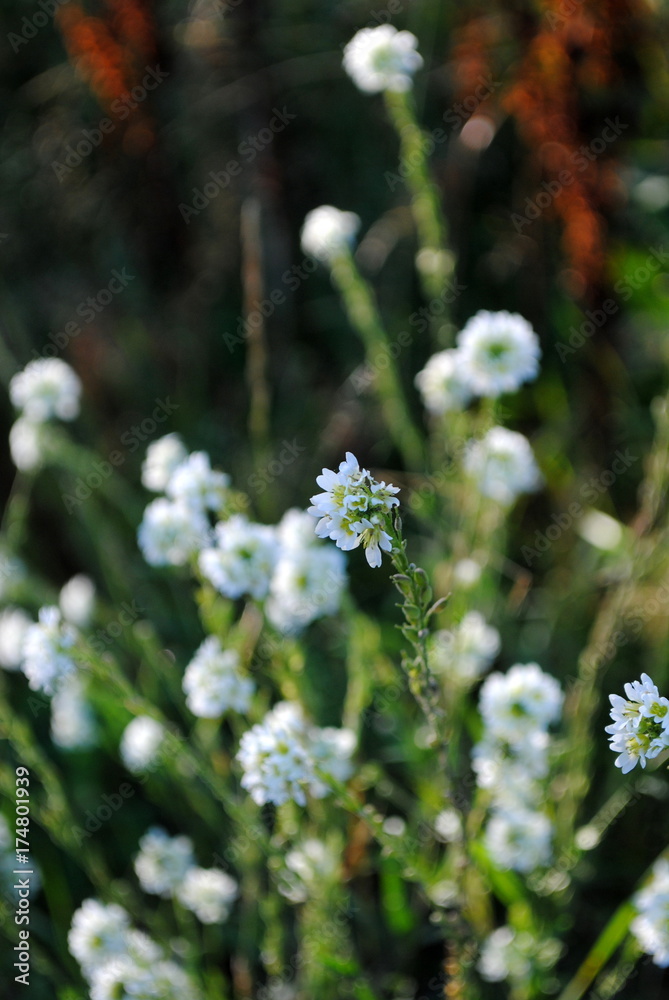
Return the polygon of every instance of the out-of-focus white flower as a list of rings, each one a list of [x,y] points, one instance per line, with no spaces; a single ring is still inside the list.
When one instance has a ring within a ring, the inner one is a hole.
[[[268,712],[262,723],[256,725],[242,736],[237,757],[244,772],[241,784],[247,789],[256,803],[260,805],[270,802],[279,805],[291,800],[305,806],[307,790],[317,797],[328,795],[329,787],[316,775],[316,767],[340,781],[346,780],[350,774],[350,757],[355,740],[351,732],[330,727],[323,729],[307,725],[298,706],[288,702],[281,702]]]
[[[29,682],[30,689],[39,690],[51,695],[62,681],[76,670],[76,665],[72,657],[72,650],[78,638],[78,634],[74,627],[62,621],[61,612],[57,607],[44,607],[39,610],[38,622],[29,626],[24,637],[22,669]]]
[[[360,225],[360,219],[355,213],[341,211],[332,206],[325,205],[309,212],[305,218],[301,233],[301,246],[304,253],[324,262],[330,262],[342,253],[350,249]]]
[[[138,530],[138,540],[139,546],[147,563],[154,566],[172,565],[177,566],[184,565],[209,543],[211,534],[207,519],[202,512],[164,498],[159,498],[150,503],[145,509],[143,519]]]
[[[462,834],[462,822],[460,817],[456,810],[449,808],[438,814],[434,822],[434,826],[435,832],[440,840],[447,842],[455,841],[461,838]]]
[[[236,650],[230,649],[224,650],[218,638],[210,635],[200,646],[186,669],[183,681],[183,689],[187,696],[187,705],[194,715],[205,718],[217,718],[231,710],[241,713],[246,713],[250,706],[255,687],[253,680],[242,672],[239,654]]]
[[[86,628],[91,622],[94,608],[95,594],[95,587],[91,579],[83,574],[78,574],[70,579],[61,589],[59,597],[59,605],[65,620],[80,628]]]
[[[127,944],[127,933],[130,927],[130,920],[127,912],[117,904],[103,904],[94,899],[86,899],[74,915],[68,937],[68,949],[81,966],[85,976],[89,977],[92,971],[110,958],[125,955]]]
[[[494,660],[500,650],[500,636],[496,629],[488,625],[480,613],[473,611],[466,614],[458,625],[451,631],[442,630],[432,635],[430,646],[430,666],[436,672],[445,672],[451,677],[464,683],[471,683],[481,676]]]
[[[366,93],[376,93],[385,90],[400,92],[406,92],[411,88],[413,75],[423,64],[423,59],[417,51],[418,39],[408,31],[398,31],[393,26],[384,24],[373,28],[364,28],[357,32],[345,47],[343,64],[345,70],[359,89]]]
[[[194,452],[187,456],[173,471],[165,488],[168,497],[198,511],[208,510],[217,511],[223,507],[230,482],[230,477],[224,473],[211,469],[209,456],[204,452]]]
[[[298,632],[317,618],[334,614],[339,610],[342,594],[346,584],[345,557],[338,549],[312,544],[300,550],[294,549],[283,550],[272,578],[269,597],[265,608],[268,619],[278,630],[288,634]],[[313,530],[313,519],[309,516],[311,540],[315,541]]]
[[[654,964],[662,968],[669,968],[669,862],[662,857],[655,863],[651,880],[634,898],[633,902],[638,912],[631,924],[631,930],[642,950],[651,955]]]
[[[40,358],[28,363],[23,371],[16,374],[10,381],[9,392],[12,403],[32,422],[43,422],[55,417],[65,420],[72,420],[78,415],[81,390],[81,382],[71,367],[63,361],[55,358],[47,359]]]
[[[639,762],[644,768],[647,760],[653,759],[669,746],[669,699],[660,696],[658,688],[647,674],[641,673],[641,680],[625,684],[626,699],[614,694],[610,695],[612,724],[604,728],[610,738],[610,749],[619,754],[614,764],[627,773]]]
[[[314,531],[313,519],[308,511],[297,508],[290,508],[283,516],[276,529],[277,537],[283,553],[301,553],[304,549],[313,547],[318,544]]]
[[[19,417],[12,426],[9,433],[9,443],[11,458],[17,468],[23,472],[34,472],[40,467],[45,453],[44,431],[42,425],[25,417]]]
[[[222,870],[190,867],[177,891],[177,898],[185,907],[193,912],[202,923],[207,924],[220,923],[227,919],[232,904],[238,893],[238,886],[235,880]]]
[[[522,316],[504,311],[492,312],[482,310],[470,319],[457,338],[460,371],[463,379],[473,394],[494,398],[502,393],[516,391],[522,383],[536,378],[539,368],[539,360],[541,353],[537,336],[531,326]]]
[[[483,495],[496,501],[504,506],[511,506],[519,494],[536,491],[541,483],[541,477],[528,440],[523,435],[496,425],[481,439],[470,443],[464,457],[464,468],[469,477],[474,481]]]
[[[564,698],[558,682],[555,678],[541,670],[537,664],[515,664],[504,674],[497,672],[490,675],[483,685],[480,695],[480,708],[488,733],[499,739],[505,740],[512,744],[521,740],[538,728],[543,729],[559,718]]]
[[[165,490],[173,471],[187,458],[188,453],[179,435],[173,432],[168,434],[153,442],[148,447],[142,467],[141,481],[145,488],[153,492],[161,492]]]
[[[488,823],[485,834],[485,844],[492,860],[498,867],[527,873],[549,864],[552,856],[552,825],[548,817],[542,812],[515,808],[512,813],[497,812]]]
[[[560,942],[553,938],[538,939],[527,932],[517,932],[505,925],[491,933],[483,943],[477,968],[483,979],[489,982],[501,982],[507,979],[523,987],[530,976],[538,970],[543,971],[550,969],[560,956],[561,950]]]
[[[426,409],[437,415],[464,409],[470,401],[472,392],[464,377],[462,360],[458,351],[452,349],[439,352],[431,357],[423,369],[415,376],[415,383],[420,392]]]
[[[29,616],[23,610],[13,607],[8,607],[0,611],[0,666],[7,670],[14,671],[20,668],[23,657],[23,645],[27,630],[33,623]]]
[[[469,589],[477,584],[480,579],[482,570],[480,563],[471,558],[466,558],[457,562],[453,568],[453,578],[459,586],[465,589]]]
[[[67,750],[83,750],[94,746],[96,742],[96,726],[91,708],[85,696],[84,684],[78,674],[73,674],[64,679],[54,694],[51,704],[51,738],[56,745]]]
[[[215,547],[206,548],[201,552],[199,562],[201,571],[217,590],[225,596],[233,599],[248,594],[257,599],[261,599],[267,595],[271,578],[279,555],[279,549],[275,528],[250,522],[244,515],[239,514],[217,524],[215,530]]]
[[[125,727],[120,746],[120,755],[126,767],[134,773],[139,773],[151,767],[155,762],[161,750],[166,734],[164,726],[156,720],[148,716],[143,715],[135,718]]]
[[[191,839],[185,836],[170,837],[164,829],[157,827],[149,829],[139,841],[140,851],[134,862],[134,867],[142,889],[146,892],[167,898],[173,895],[194,863],[193,846]]]
[[[317,478],[317,484],[326,491],[311,498],[312,505],[308,510],[310,514],[320,518],[316,526],[316,533],[320,538],[329,537],[344,551],[350,550],[362,543],[368,563],[373,568],[381,565],[382,551],[392,552],[392,538],[385,530],[386,518],[399,503],[395,495],[400,488],[375,480],[368,471],[360,468],[357,460],[352,453],[347,452],[345,461],[340,464],[338,472],[326,469]]]
[[[128,955],[110,959],[92,972],[90,994],[91,1000],[152,1000],[156,998],[163,1000],[199,1000],[201,995],[191,979],[183,969],[174,962],[165,960],[149,963],[140,962]]]
[[[304,903],[312,894],[319,892],[336,878],[339,871],[340,861],[339,853],[323,841],[313,838],[309,838],[287,853],[285,859],[285,868],[281,870],[278,884],[279,892],[293,903]]]

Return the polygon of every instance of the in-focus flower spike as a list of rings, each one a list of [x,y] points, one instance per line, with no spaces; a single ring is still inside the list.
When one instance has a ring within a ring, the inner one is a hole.
[[[614,694],[610,695],[612,723],[604,729],[609,735],[610,749],[618,754],[615,763],[626,774],[639,762],[644,769],[647,761],[653,759],[669,746],[669,699],[660,696],[658,688],[647,674],[641,673],[641,680],[625,684],[624,689],[627,698]]]
[[[411,88],[413,75],[423,64],[423,59],[417,51],[418,39],[409,31],[399,31],[391,25],[381,25],[373,28],[364,28],[357,32],[345,47],[343,65],[345,70],[359,89],[366,93],[377,93],[385,90],[397,92],[406,92]]]
[[[381,566],[382,552],[392,552],[392,539],[386,528],[393,508],[400,504],[395,495],[400,489],[375,480],[367,470],[360,468],[357,460],[352,453],[347,452],[345,461],[340,464],[338,473],[325,468],[316,481],[326,492],[312,496],[309,513],[320,518],[315,530],[318,537],[329,537],[343,550],[347,551],[362,544],[366,551],[366,558],[371,567]]]

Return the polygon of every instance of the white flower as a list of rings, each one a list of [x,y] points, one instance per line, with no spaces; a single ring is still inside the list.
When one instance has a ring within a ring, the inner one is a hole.
[[[473,682],[485,672],[500,651],[500,636],[496,629],[488,625],[480,613],[473,611],[465,615],[460,623],[451,631],[440,630],[431,637],[430,648],[430,665],[435,672],[445,672],[453,678],[465,683]]]
[[[143,715],[137,717],[130,722],[125,729],[120,743],[120,755],[126,767],[134,773],[139,773],[150,767],[156,760],[163,744],[166,734],[164,726],[156,720],[148,716]]]
[[[349,251],[360,225],[360,219],[356,214],[339,210],[332,206],[324,205],[307,213],[301,232],[301,246],[304,253],[325,262],[330,262],[343,252]]]
[[[93,971],[91,978],[90,1000],[161,1000],[198,1000],[200,994],[191,979],[179,965],[171,961],[141,962],[128,955],[110,959]]]
[[[662,858],[655,863],[651,880],[642,890],[635,895],[633,902],[638,912],[631,924],[631,930],[643,951],[651,955],[654,964],[662,968],[669,968],[669,861]]]
[[[51,738],[56,745],[66,750],[87,749],[95,745],[96,739],[96,728],[93,714],[85,695],[84,684],[78,675],[74,674],[65,678],[54,694],[51,704]]]
[[[223,507],[230,479],[225,473],[212,470],[209,457],[205,452],[193,452],[172,471],[165,489],[168,497],[198,511],[207,510],[217,511]]]
[[[9,442],[11,458],[17,468],[23,472],[32,472],[37,470],[41,464],[45,454],[45,446],[44,433],[42,425],[25,417],[19,417],[12,426],[9,433]]]
[[[170,837],[163,828],[154,827],[149,829],[139,841],[140,851],[134,862],[134,867],[142,889],[146,892],[167,898],[173,895],[194,863],[192,840],[186,836]]]
[[[506,311],[492,312],[482,310],[470,319],[457,338],[459,361],[463,380],[474,394],[487,397],[496,397],[502,393],[516,391],[522,383],[536,378],[539,368],[538,364],[541,353],[537,336],[528,322],[518,314],[512,314]]]
[[[552,852],[552,825],[549,819],[544,813],[517,808],[510,812],[497,812],[488,823],[485,835],[485,844],[492,860],[498,867],[527,873],[550,864]]]
[[[94,899],[86,899],[74,915],[68,937],[68,949],[81,966],[85,976],[89,977],[93,969],[112,957],[123,955],[126,951],[127,935],[130,925],[128,913],[117,904],[105,905]]]
[[[559,719],[564,697],[557,680],[541,670],[537,664],[513,665],[505,674],[497,672],[490,675],[483,684],[480,695],[480,708],[488,733],[497,738],[513,744],[523,740],[537,728],[545,728]]]
[[[172,565],[177,566],[184,565],[209,542],[211,533],[205,514],[201,512],[164,498],[158,498],[146,507],[143,518],[138,530],[138,542],[147,563],[154,566]]]
[[[81,382],[71,367],[60,359],[46,359],[40,358],[28,363],[24,370],[16,374],[10,381],[9,392],[12,403],[32,422],[43,422],[55,417],[65,420],[72,420],[78,415],[81,390]]]
[[[469,477],[474,481],[483,495],[496,501],[504,506],[510,506],[520,494],[538,489],[541,483],[541,477],[528,441],[523,435],[496,425],[480,440],[471,442],[464,456],[464,468]]]
[[[474,559],[470,558],[466,558],[457,562],[453,568],[453,578],[462,589],[470,589],[478,583],[481,577],[482,569],[481,564]]]
[[[398,92],[406,92],[411,88],[413,75],[423,64],[422,58],[416,50],[418,42],[416,37],[408,31],[398,31],[390,25],[381,25],[373,28],[365,28],[358,31],[344,49],[344,69],[360,90],[366,93],[374,93],[386,90]]]
[[[78,632],[70,625],[62,621],[61,612],[57,607],[44,607],[40,609],[38,623],[30,625],[26,631],[23,646],[23,661],[22,668],[32,690],[40,690],[50,695],[63,680],[75,671],[76,667],[71,652],[78,638]]]
[[[27,629],[34,623],[22,609],[11,607],[6,607],[0,613],[0,665],[7,670],[14,671],[20,668],[23,657],[23,645]]]
[[[231,710],[245,714],[249,709],[255,688],[253,680],[242,672],[238,651],[232,649],[224,650],[218,638],[211,636],[203,641],[186,669],[183,681],[183,689],[187,696],[188,707],[194,715],[205,718],[217,718]]]
[[[369,566],[378,567],[381,563],[382,551],[392,552],[392,538],[384,528],[387,517],[399,502],[394,495],[399,492],[398,488],[373,479],[367,470],[361,470],[353,453],[347,452],[345,461],[340,464],[338,473],[324,468],[316,481],[326,492],[311,497],[312,506],[308,510],[310,514],[320,518],[315,530],[319,537],[330,537],[342,550],[347,551],[363,543]]]
[[[215,547],[206,548],[200,555],[199,563],[201,571],[217,590],[225,596],[233,599],[248,594],[259,600],[266,596],[279,552],[275,528],[269,526],[252,523],[243,515],[239,514],[217,524],[215,530]]]
[[[459,411],[465,408],[471,398],[471,390],[464,376],[462,359],[459,352],[451,349],[439,352],[431,357],[423,369],[415,376],[415,383],[421,394],[425,407],[432,413],[439,415],[453,411]]]
[[[153,492],[160,492],[164,491],[174,470],[187,458],[188,453],[178,433],[170,433],[149,444],[142,467],[141,481],[145,488]]]
[[[314,534],[314,526],[312,517],[309,512],[298,508],[290,508],[283,516],[276,529],[277,537],[281,547],[282,553],[302,553],[304,549],[316,546],[318,542]]]
[[[321,728],[313,727],[309,730],[310,744],[310,755],[314,766],[327,775],[339,782],[346,782],[353,772],[351,757],[356,745],[356,738],[353,730],[330,727]],[[310,781],[310,791],[315,797],[320,798],[324,797],[330,793],[330,787],[317,776]]]
[[[94,609],[95,587],[91,579],[83,574],[78,574],[70,579],[61,589],[59,597],[59,605],[65,620],[78,627],[85,628],[90,624]]]
[[[483,943],[477,968],[483,979],[489,982],[499,982],[508,979],[524,987],[530,975],[537,970],[546,970],[551,968],[560,956],[561,948],[560,942],[552,938],[538,939],[526,931],[518,932],[506,926],[493,931]]]
[[[271,581],[269,597],[265,608],[268,619],[278,630],[288,634],[298,632],[317,618],[335,614],[339,609],[342,593],[346,585],[345,558],[338,549],[311,544],[303,549],[285,549],[282,553]],[[315,542],[312,516],[305,514],[309,519],[310,538]]]
[[[437,836],[441,841],[445,842],[458,841],[462,836],[462,821],[458,812],[454,809],[449,808],[439,813],[435,819],[434,824],[434,829]]]
[[[604,729],[609,735],[610,749],[619,754],[614,763],[626,774],[639,762],[644,768],[647,760],[653,759],[669,746],[669,700],[659,695],[658,689],[647,674],[641,673],[641,680],[625,684],[626,700],[615,694],[609,695],[612,706],[610,714],[613,722]]]
[[[340,863],[339,854],[323,841],[313,838],[309,838],[287,853],[285,859],[285,868],[281,871],[278,887],[281,894],[292,902],[297,903],[305,902],[312,894],[320,892],[327,883],[335,879],[339,871]]]
[[[202,923],[209,924],[220,923],[227,919],[232,904],[238,893],[238,886],[235,880],[220,869],[204,869],[192,866],[186,874],[184,879],[177,891],[177,898],[185,907],[193,912]]]

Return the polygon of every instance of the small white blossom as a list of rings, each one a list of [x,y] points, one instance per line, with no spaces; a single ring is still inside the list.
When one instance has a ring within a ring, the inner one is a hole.
[[[516,932],[511,927],[505,926],[493,931],[483,943],[477,968],[483,979],[489,982],[501,982],[507,979],[523,988],[529,977],[538,970],[547,970],[553,967],[561,952],[560,942],[552,938],[538,939],[526,931]]]
[[[500,650],[500,636],[496,629],[488,625],[480,613],[473,611],[465,615],[460,623],[451,631],[442,630],[435,633],[431,638],[429,653],[431,668],[436,672],[443,672],[464,683],[471,683],[481,676],[489,667]]]
[[[70,625],[62,621],[61,612],[57,607],[44,607],[39,610],[38,622],[29,626],[24,637],[22,669],[32,690],[40,690],[50,695],[62,681],[76,670],[76,665],[72,657],[72,650],[78,638],[78,632]]]
[[[450,349],[439,352],[431,357],[425,366],[415,377],[415,383],[420,392],[426,409],[436,415],[464,409],[471,399],[471,390],[463,375],[462,360],[458,351]]]
[[[168,898],[173,895],[194,863],[193,844],[189,837],[183,836],[170,837],[164,829],[157,827],[149,829],[139,841],[140,851],[134,862],[134,867],[142,889],[146,892]]]
[[[9,433],[9,444],[11,457],[15,466],[22,472],[35,472],[40,466],[45,454],[45,435],[42,424],[31,420],[25,417],[19,417],[12,426]]]
[[[204,718],[217,718],[231,710],[241,713],[248,712],[255,687],[253,680],[242,672],[238,651],[231,649],[224,650],[218,637],[209,636],[200,646],[186,669],[183,681],[183,689],[187,696],[188,707],[194,715]]]
[[[638,912],[631,924],[631,930],[642,950],[651,955],[654,964],[662,968],[669,968],[669,861],[662,857],[654,865],[652,877],[646,886],[634,896],[633,902]]]
[[[130,927],[130,920],[127,912],[117,904],[103,904],[94,899],[86,899],[74,915],[68,937],[68,949],[81,966],[85,976],[89,977],[92,971],[110,958],[120,956],[126,952],[127,942],[127,933]]]
[[[200,994],[187,973],[176,963],[164,960],[144,964],[128,955],[111,959],[92,972],[90,996],[91,1000],[163,1000],[199,1000]]]
[[[313,727],[309,730],[310,746],[310,755],[314,766],[327,775],[339,782],[346,782],[353,772],[351,759],[356,743],[356,738],[353,730],[330,727],[321,728]],[[327,796],[330,792],[330,787],[316,775],[310,782],[310,791],[316,797],[321,798]]]
[[[149,768],[156,760],[163,744],[166,734],[164,726],[155,719],[145,715],[137,717],[130,722],[125,729],[120,743],[120,755],[126,767],[134,773],[139,773]]]
[[[382,552],[392,552],[392,538],[385,530],[386,518],[399,503],[394,494],[400,492],[398,488],[375,480],[367,470],[360,468],[357,460],[352,453],[347,452],[345,461],[340,464],[338,472],[324,469],[316,481],[326,492],[313,496],[309,513],[320,518],[315,529],[319,537],[330,537],[344,552],[363,544],[368,564],[372,567],[381,566]]]
[[[321,840],[311,838],[304,841],[297,847],[287,853],[285,859],[285,868],[281,870],[278,883],[279,892],[293,903],[304,903],[310,896],[322,891],[323,887],[335,880],[340,869],[340,855],[332,847]]]
[[[413,75],[423,64],[423,59],[417,51],[418,39],[408,31],[398,31],[393,26],[384,24],[373,28],[365,28],[358,31],[344,49],[344,69],[360,90],[366,93],[376,93],[385,90],[397,92],[406,92],[411,88]]]
[[[511,869],[525,873],[549,865],[552,854],[552,825],[548,817],[540,812],[517,808],[509,813],[499,811],[492,817],[487,826],[485,834],[485,845],[495,865],[503,869]]]
[[[74,674],[69,676],[63,681],[55,692],[51,704],[51,738],[56,745],[67,750],[83,750],[94,746],[96,742],[96,726],[91,708],[85,696],[84,684],[78,675]]]
[[[343,252],[348,251],[352,245],[356,234],[360,226],[360,219],[355,213],[341,211],[332,206],[324,205],[307,213],[301,232],[301,246],[304,253],[324,262],[331,262]]]
[[[217,524],[215,530],[215,547],[210,547],[201,552],[199,562],[201,572],[223,596],[235,599],[247,593],[258,600],[267,595],[271,578],[279,555],[279,547],[275,529],[269,526],[252,523],[243,515],[239,514]]]
[[[145,488],[156,493],[164,491],[174,470],[187,458],[188,453],[178,433],[170,433],[149,444],[142,467],[141,481]]]
[[[612,724],[604,728],[609,735],[611,749],[618,754],[615,764],[627,774],[638,762],[645,768],[646,761],[656,757],[669,746],[669,699],[660,696],[659,691],[648,675],[642,672],[641,679],[624,685],[626,700],[615,694],[610,695]]]
[[[23,645],[27,630],[34,623],[23,610],[13,607],[6,607],[0,613],[0,666],[9,671],[18,670],[21,666],[23,655]]]
[[[61,589],[59,597],[59,605],[65,620],[80,628],[85,628],[90,624],[93,615],[95,596],[95,587],[91,579],[83,574],[78,574],[70,579]]]
[[[208,544],[211,533],[207,519],[202,512],[164,498],[160,498],[150,503],[145,509],[143,519],[138,530],[138,543],[145,559],[150,565],[157,566],[171,565],[178,566],[185,565],[198,552]]]
[[[503,393],[516,391],[522,383],[536,378],[539,368],[540,349],[538,338],[529,323],[522,316],[504,311],[492,312],[482,310],[470,319],[457,338],[459,360],[463,379],[473,394],[493,398]]]
[[[233,902],[238,893],[238,886],[235,880],[222,870],[190,867],[177,891],[177,898],[185,907],[193,912],[202,923],[207,924],[220,923],[227,919]]]
[[[289,634],[298,632],[317,618],[334,614],[339,610],[342,594],[346,585],[345,558],[338,549],[312,544],[300,550],[296,549],[283,549],[272,578],[268,600],[265,608],[268,619],[279,631]],[[308,515],[311,539],[315,541],[312,516]]]
[[[24,370],[16,374],[10,381],[9,392],[12,403],[32,422],[43,422],[55,417],[65,420],[72,420],[78,415],[81,390],[81,382],[71,367],[63,361],[55,358],[47,359],[40,358],[28,363]]]
[[[224,506],[227,491],[231,481],[228,475],[211,469],[209,456],[204,452],[195,452],[186,457],[173,471],[165,488],[166,495],[171,499],[199,511],[209,510],[218,511]]]
[[[544,728],[559,719],[564,697],[557,680],[541,670],[537,664],[515,664],[504,674],[497,672],[490,675],[483,684],[480,695],[480,709],[488,732],[497,738],[513,743],[525,738],[537,728]]]
[[[504,506],[511,506],[519,494],[536,491],[541,483],[541,477],[528,440],[523,435],[496,425],[481,440],[470,442],[464,457],[464,468],[469,477],[473,480],[483,495],[496,501]]]

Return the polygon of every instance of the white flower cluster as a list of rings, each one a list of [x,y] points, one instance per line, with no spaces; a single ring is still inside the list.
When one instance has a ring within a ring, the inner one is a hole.
[[[141,715],[133,719],[126,727],[122,736],[120,746],[120,755],[126,767],[134,773],[141,773],[154,765],[163,746],[167,735],[164,726],[158,721],[146,715]]]
[[[95,746],[97,733],[94,717],[90,706],[85,696],[85,687],[80,675],[72,674],[65,678],[54,693],[51,704],[51,737],[54,743],[62,749],[71,750],[81,750]]]
[[[638,913],[631,923],[631,930],[643,951],[651,955],[654,964],[663,968],[669,967],[669,861],[662,858],[655,863],[651,880],[634,898],[633,901]]]
[[[280,805],[291,800],[305,806],[307,791],[319,799],[329,794],[329,787],[316,773],[317,768],[339,781],[346,781],[352,772],[350,759],[355,745],[355,737],[351,730],[310,726],[305,720],[299,707],[291,702],[280,702],[268,713],[262,723],[256,725],[242,736],[237,758],[244,772],[241,785],[249,791],[254,801],[260,805],[270,802]]]
[[[427,410],[436,414],[463,409],[474,396],[494,398],[503,393],[515,392],[524,383],[537,377],[541,353],[538,338],[531,326],[522,316],[505,311],[493,312],[482,310],[472,317],[458,335],[455,349],[442,351],[432,356],[415,380]]]
[[[200,570],[218,591],[228,597],[235,599],[247,593],[258,600],[267,596],[271,578],[278,559],[279,547],[275,529],[270,526],[250,522],[245,515],[237,514],[217,524],[214,533],[214,545],[206,548],[200,553],[199,562]]]
[[[135,860],[134,867],[142,889],[146,892],[166,898],[176,897],[182,905],[194,913],[202,923],[210,924],[223,922],[229,914],[231,906],[238,893],[238,885],[232,877],[220,869],[202,869],[195,864],[192,841],[186,836],[170,837],[162,828],[156,827],[148,830],[139,843],[140,851]]]
[[[30,617],[21,609],[9,605],[0,612],[0,666],[9,671],[15,671],[21,668],[23,657],[23,646],[27,630],[33,623]]]
[[[95,602],[95,585],[89,577],[83,574],[78,574],[70,579],[62,588],[59,595],[59,605],[64,619],[73,625],[84,629],[91,623]]]
[[[411,88],[413,75],[423,64],[423,59],[417,51],[417,38],[409,31],[399,31],[391,25],[384,24],[373,28],[366,28],[359,30],[345,47],[343,65],[345,70],[359,89],[366,93],[377,93],[385,90],[397,92],[406,92]]]
[[[342,253],[350,249],[360,226],[360,219],[355,213],[342,211],[330,205],[323,205],[309,212],[305,218],[301,233],[301,247],[304,253],[326,263],[331,262]]]
[[[482,495],[494,500],[504,507],[511,506],[520,494],[537,490],[542,482],[529,442],[523,435],[500,426],[495,426],[481,439],[470,443],[464,455],[464,469],[469,478],[474,482]]]
[[[59,608],[52,606],[40,608],[37,623],[32,624],[26,629],[22,645],[22,659],[21,668],[28,680],[30,688],[51,695],[64,680],[75,672],[76,664],[72,657],[72,651],[79,637],[77,630],[71,625],[63,620]]]
[[[370,567],[381,566],[382,551],[388,552],[392,551],[392,538],[385,529],[388,517],[399,502],[394,494],[399,492],[398,488],[373,479],[368,470],[361,469],[353,453],[347,452],[345,461],[340,464],[338,472],[324,469],[316,481],[326,492],[313,496],[309,513],[320,518],[315,530],[319,537],[330,537],[341,550],[350,550],[362,543]]]
[[[430,636],[429,657],[431,669],[436,673],[444,673],[452,680],[464,685],[472,684],[488,669],[500,650],[500,639],[499,632],[488,624],[479,612],[473,611],[466,614],[458,625],[452,630],[441,630]]]
[[[334,849],[332,845],[321,840],[309,838],[286,854],[283,867],[279,873],[278,889],[283,896],[294,903],[302,903],[315,894],[321,892],[323,888],[337,879],[340,867],[340,851]]]
[[[83,975],[89,983],[91,1000],[118,1000],[124,998],[143,1000],[159,997],[163,1000],[200,1000],[201,993],[186,972],[176,963],[167,959],[162,949],[147,935],[131,927],[128,913],[117,904],[104,904],[94,899],[86,899],[74,915],[68,937],[69,950],[81,966]]]
[[[52,419],[73,420],[79,413],[81,382],[71,367],[62,360],[54,358],[38,358],[28,363],[24,369],[12,377],[9,387],[10,400],[21,413],[10,431],[10,449],[14,463],[23,471],[31,471],[37,468],[43,456],[42,425]]]
[[[516,986],[522,988],[536,971],[547,971],[553,967],[560,956],[561,948],[560,942],[551,938],[539,940],[527,931],[517,932],[507,925],[497,929],[488,936],[482,945],[477,968],[482,978],[488,982],[501,982],[508,979]]]
[[[544,785],[549,773],[551,742],[548,727],[559,719],[564,695],[556,679],[542,671],[537,664],[513,665],[506,674],[496,673],[490,675],[482,686],[479,705],[484,724],[484,736],[473,750],[473,764],[479,787],[487,789],[491,796],[491,818],[487,826],[485,840],[490,857],[499,867],[527,873],[550,863],[552,849],[552,823],[541,807],[545,799]]]
[[[242,672],[238,651],[232,649],[224,650],[218,637],[209,636],[200,646],[186,669],[183,681],[183,689],[187,697],[188,707],[194,715],[204,718],[218,718],[230,710],[245,714],[248,711],[255,688],[254,681]]]
[[[615,763],[626,774],[639,762],[643,769],[647,761],[656,757],[669,746],[669,699],[660,696],[658,689],[647,674],[641,673],[641,680],[625,684],[624,689],[627,699],[615,694],[609,695],[612,707],[610,714],[613,721],[605,730],[609,735],[611,749],[618,754]]]

